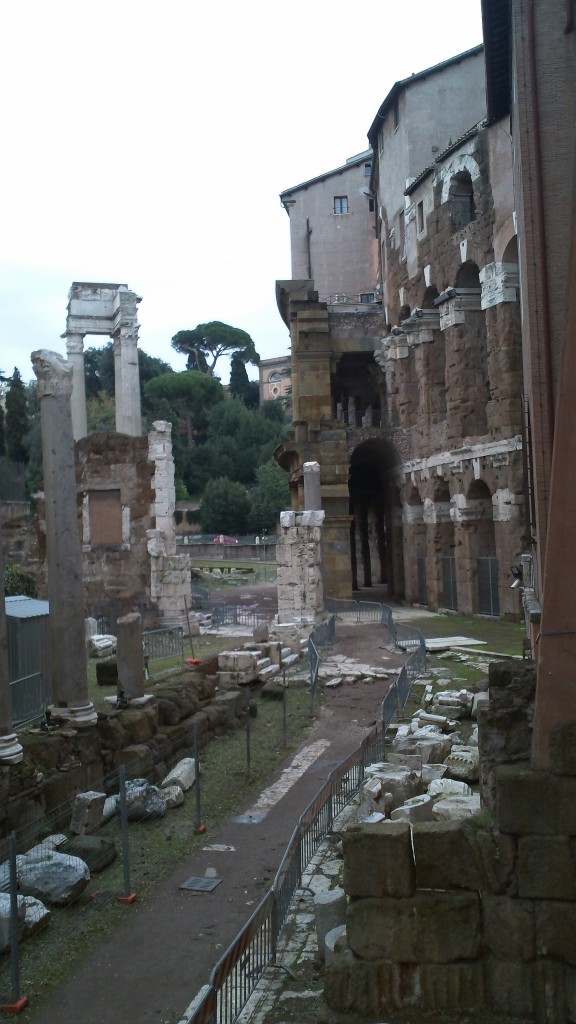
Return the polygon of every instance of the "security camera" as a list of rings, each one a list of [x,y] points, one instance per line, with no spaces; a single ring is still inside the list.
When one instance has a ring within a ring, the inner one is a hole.
[[[522,583],[521,579],[517,578],[515,578],[511,585],[511,589],[516,589],[520,587],[521,587]]]

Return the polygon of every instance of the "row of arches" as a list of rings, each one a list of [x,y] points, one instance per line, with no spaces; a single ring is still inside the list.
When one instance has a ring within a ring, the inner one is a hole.
[[[497,616],[514,609],[516,603],[506,595],[509,588],[507,561],[514,561],[521,546],[520,528],[494,521],[493,493],[485,480],[475,478],[459,491],[454,483],[440,476],[426,483],[426,495],[414,484],[407,489],[398,483],[399,455],[388,441],[372,441],[358,446],[351,455],[349,483],[351,528],[351,569],[353,590],[385,586],[390,597],[431,607]]]

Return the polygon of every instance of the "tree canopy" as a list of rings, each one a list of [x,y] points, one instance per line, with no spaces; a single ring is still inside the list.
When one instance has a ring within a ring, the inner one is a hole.
[[[179,373],[171,372],[162,374],[148,381],[145,387],[145,396],[151,401],[153,408],[159,409],[162,402],[174,413],[169,417],[175,424],[179,418],[185,421],[188,445],[192,445],[196,434],[204,432],[207,426],[210,408],[224,397],[224,389],[217,379],[194,370],[187,370]]]
[[[26,390],[19,372],[15,367],[6,395],[5,414],[5,443],[7,455],[15,462],[28,462],[28,451],[25,441],[30,427],[28,414]]]
[[[218,360],[225,355],[235,355],[244,363],[259,364],[260,358],[255,348],[253,340],[247,332],[218,321],[203,324],[199,324],[196,328],[179,331],[172,339],[172,345],[175,350],[187,356],[187,369],[199,371],[213,376]]]

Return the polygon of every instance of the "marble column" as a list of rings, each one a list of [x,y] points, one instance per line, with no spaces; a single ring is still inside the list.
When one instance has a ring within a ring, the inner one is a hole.
[[[95,724],[97,717],[88,695],[82,576],[82,558],[77,509],[74,442],[72,428],[71,401],[73,366],[56,353],[44,349],[32,353],[33,368],[37,378],[41,418],[48,578],[49,622],[53,717],[68,719],[72,725],[85,726]]]
[[[128,326],[122,326],[114,336],[115,390],[116,416],[116,430],[121,433],[127,434],[131,436],[141,436],[142,431],[138,352],[138,324],[132,324]]]
[[[71,403],[72,425],[74,440],[79,440],[88,434],[87,425],[86,394],[85,381],[84,350],[84,338],[83,334],[66,332],[63,336],[66,340],[66,350],[68,360],[72,366],[72,390]]]
[[[23,751],[16,735],[12,730],[12,711],[8,659],[7,627],[5,609],[4,574],[4,564],[1,525],[0,526],[0,764],[15,764],[21,761],[23,757]]]

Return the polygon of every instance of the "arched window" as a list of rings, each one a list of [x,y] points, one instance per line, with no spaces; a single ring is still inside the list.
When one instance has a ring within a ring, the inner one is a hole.
[[[451,223],[454,231],[459,230],[475,219],[475,207],[473,187],[471,176],[468,171],[461,171],[454,175],[451,180],[449,194]]]

